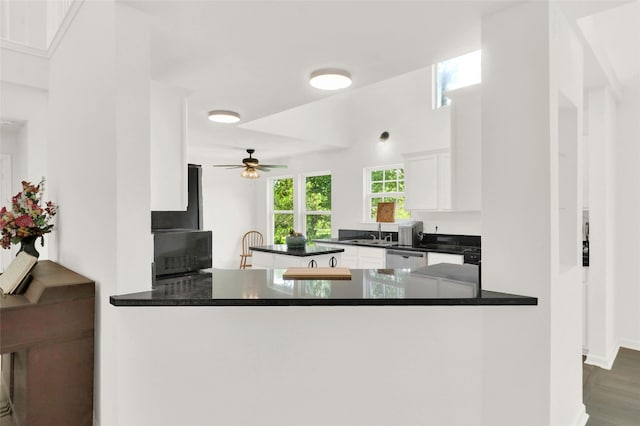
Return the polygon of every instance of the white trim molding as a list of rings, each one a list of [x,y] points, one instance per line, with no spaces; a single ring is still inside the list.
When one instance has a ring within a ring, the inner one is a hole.
[[[573,424],[576,426],[584,426],[586,425],[589,418],[589,416],[586,412],[586,406],[583,404],[581,404],[580,413],[579,412],[576,422]]]
[[[600,356],[591,354],[587,355],[585,363],[603,368],[609,370],[611,369],[616,358],[621,345],[615,345],[611,353],[606,356]]]
[[[622,347],[633,350],[640,351],[640,340],[624,339],[620,339],[620,343],[619,346]]]
[[[48,47],[48,57],[52,56],[66,33],[78,12],[80,8],[84,2],[84,0],[73,0],[69,8],[61,22],[55,34]]]
[[[2,38],[0,41],[0,47],[17,52],[31,55],[43,58],[49,58],[48,51],[44,49],[38,48],[14,41]]]

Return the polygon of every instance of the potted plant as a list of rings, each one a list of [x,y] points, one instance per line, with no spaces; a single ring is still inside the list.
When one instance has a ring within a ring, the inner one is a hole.
[[[43,202],[44,184],[43,178],[37,186],[27,181],[22,181],[22,191],[13,196],[10,210],[3,206],[0,212],[0,223],[1,233],[0,246],[5,249],[11,248],[11,244],[21,244],[19,252],[24,251],[37,258],[39,254],[35,247],[36,238],[41,238],[41,245],[44,246],[44,234],[51,232],[54,226],[50,222],[57,212],[58,207],[51,201]]]
[[[288,248],[303,248],[306,243],[306,239],[304,235],[299,232],[295,232],[292,228],[286,238],[286,243]]]

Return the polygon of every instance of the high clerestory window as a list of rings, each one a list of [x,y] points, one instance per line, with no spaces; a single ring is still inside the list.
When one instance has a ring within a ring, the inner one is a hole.
[[[450,104],[450,99],[445,96],[446,91],[460,88],[476,84],[481,82],[481,51],[477,50],[463,55],[440,62],[435,65],[435,85],[434,92],[435,96],[434,103],[435,108],[439,108]]]

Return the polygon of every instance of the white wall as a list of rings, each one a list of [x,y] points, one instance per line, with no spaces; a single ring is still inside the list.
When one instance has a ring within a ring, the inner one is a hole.
[[[200,426],[204,425],[247,426],[279,425],[284,426],[329,425],[336,426],[459,425],[482,425],[482,378],[483,318],[492,307],[317,307],[245,307],[119,308],[122,344],[131,351],[119,366],[129,381],[120,385],[122,421],[117,426]],[[536,307],[497,307],[494,312],[502,318],[502,324],[515,321],[526,334],[539,325],[526,322],[527,312]],[[500,362],[509,359],[513,351],[509,347],[499,357]],[[204,327],[196,332],[191,331],[194,323]]]
[[[617,167],[614,148],[616,143],[616,104],[610,89],[604,88],[588,89],[588,104],[589,182],[590,254],[590,260],[588,286],[588,322],[587,341],[588,353],[587,362],[607,368],[611,368],[617,349],[614,334],[614,306],[616,270],[614,259],[618,251],[615,239],[615,218],[616,206],[614,202],[617,189],[615,177]]]
[[[615,266],[615,337],[622,346],[640,350],[640,261],[640,249],[637,244],[640,239],[640,194],[636,185],[640,178],[640,171],[638,167],[640,160],[640,148],[638,144],[640,136],[640,75],[633,80],[623,84],[623,96],[616,109],[617,114],[615,146],[616,150],[615,184],[616,188],[615,201]]]
[[[484,18],[482,30],[483,70],[482,95],[482,177],[483,287],[488,289],[537,296],[539,305],[527,313],[529,321],[540,326],[523,336],[519,326],[505,327],[499,315],[488,314],[484,324],[485,337],[484,402],[483,424],[513,424],[513,419],[519,418],[518,424],[580,424],[586,417],[581,398],[580,351],[580,283],[577,266],[561,275],[559,265],[559,238],[558,101],[561,92],[572,97],[577,90],[566,82],[574,78],[580,88],[581,57],[573,36],[567,34],[568,26],[552,5],[534,2],[516,6]],[[505,348],[505,334],[514,353],[508,362],[494,362]],[[512,249],[524,242],[527,248],[524,252]],[[579,206],[573,207],[577,219]],[[578,254],[578,242],[576,238],[576,258]],[[522,361],[528,366],[523,372]],[[516,383],[527,383],[525,388]]]
[[[12,173],[8,184],[11,188],[11,196],[21,190],[21,181],[25,180],[37,184],[43,177],[48,180],[47,154],[48,150],[48,101],[47,92],[39,88],[2,81],[0,87],[2,94],[0,98],[0,113],[3,120],[13,121],[17,122],[15,132],[7,133],[3,131],[0,152],[11,155]],[[41,259],[49,259],[50,238],[52,234],[46,234],[45,239],[45,246],[37,246]],[[48,184],[45,184],[45,200],[55,201],[48,190]],[[0,200],[0,206],[7,206],[11,200]],[[6,68],[12,68],[8,64]]]
[[[50,194],[60,205],[54,260],[96,281],[95,414],[97,424],[104,426],[124,424],[118,417],[119,389],[128,385],[118,370],[118,358],[129,356],[127,348],[118,344],[118,312],[108,303],[109,295],[147,289],[151,286],[151,261],[152,247],[150,231],[149,176],[149,25],[139,11],[110,1],[83,3],[71,26],[50,61],[49,110],[51,118],[49,145]]]
[[[196,158],[192,158],[191,163],[202,164],[203,229],[212,230],[213,246],[213,259],[212,263],[214,268],[235,269],[239,267],[241,248],[241,237],[246,232],[253,229],[260,231],[266,236],[266,230],[257,224],[254,206],[256,205],[255,189],[257,184],[255,180],[240,178],[240,169],[235,169],[231,171],[212,167],[209,160],[200,161]]]

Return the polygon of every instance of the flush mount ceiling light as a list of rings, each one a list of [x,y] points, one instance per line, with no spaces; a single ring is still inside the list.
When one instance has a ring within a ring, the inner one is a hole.
[[[311,73],[309,82],[311,86],[323,90],[339,90],[350,86],[352,81],[350,73],[346,71],[338,69],[320,69],[322,70],[317,70]]]
[[[229,124],[239,122],[240,120],[240,115],[234,111],[222,110],[213,110],[208,113],[209,120],[219,123]]]

